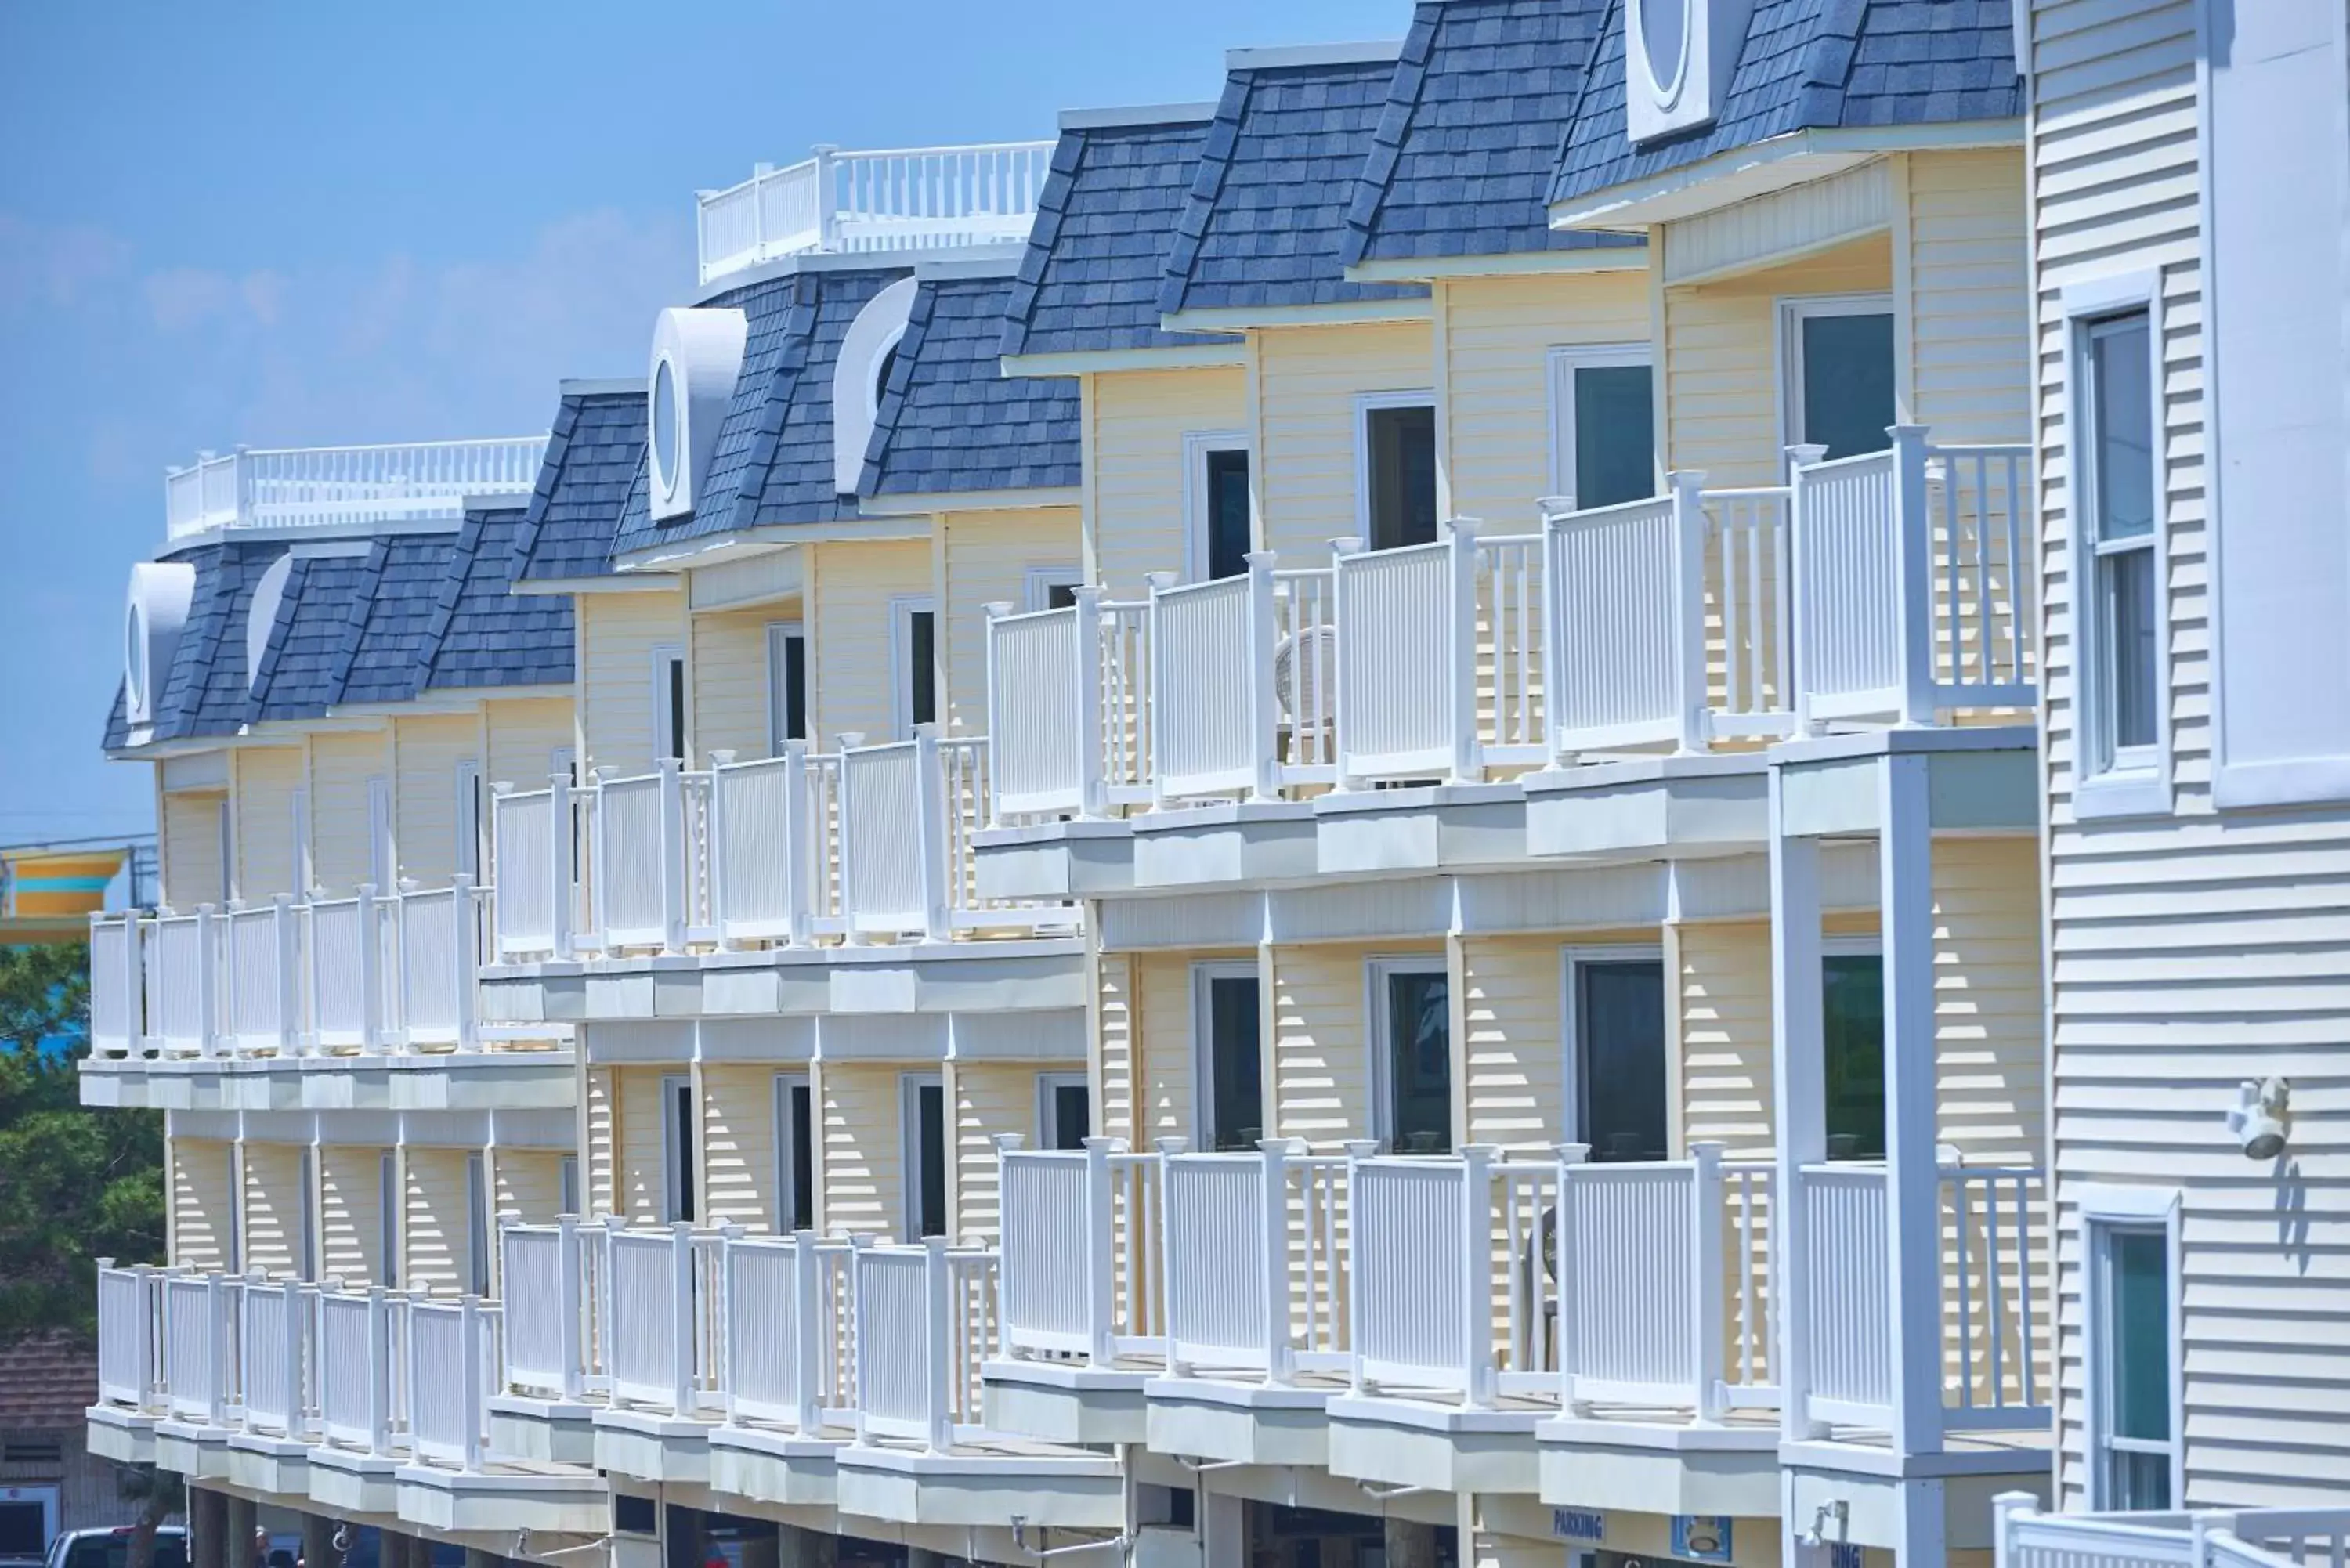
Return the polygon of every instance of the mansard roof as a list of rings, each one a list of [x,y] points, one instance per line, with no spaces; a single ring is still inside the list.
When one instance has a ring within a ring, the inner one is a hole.
[[[512,576],[522,583],[576,580],[606,574],[621,516],[642,465],[648,439],[645,395],[640,386],[585,390],[571,383],[562,395],[537,483],[513,545],[517,558]]]
[[[526,511],[520,507],[468,508],[457,544],[435,593],[432,617],[423,635],[425,664],[421,687],[439,691],[569,683],[574,672],[574,606],[569,595],[516,595],[513,592],[517,545],[526,526]]]
[[[923,277],[917,286],[905,333],[898,343],[862,472],[860,493],[876,496],[1070,487],[1080,483],[1081,463],[1078,389],[1066,377],[1005,376],[1000,359],[1006,301],[1014,285],[1010,275]]]

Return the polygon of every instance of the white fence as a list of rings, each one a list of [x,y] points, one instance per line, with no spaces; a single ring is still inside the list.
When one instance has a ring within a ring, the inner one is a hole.
[[[1168,1154],[1161,1158],[1166,1355],[1179,1376],[1195,1368],[1255,1371],[1280,1384],[1301,1371],[1343,1371],[1349,1366],[1344,1281],[1347,1225],[1344,1158],[1305,1156],[1302,1144],[1266,1139],[1257,1154]]]
[[[2350,1507],[2068,1514],[2040,1511],[2028,1493],[2010,1493],[1994,1499],[1994,1568],[2340,1568],[2350,1560]]]
[[[100,1402],[137,1409],[147,1407],[156,1389],[162,1354],[163,1315],[162,1274],[149,1266],[116,1267],[109,1258],[98,1261],[99,1370]]]
[[[1161,1262],[1159,1158],[1128,1154],[1121,1140],[1088,1137],[1083,1150],[1021,1150],[1017,1134],[997,1137],[1003,1223],[1001,1277],[1003,1338],[1007,1352],[1016,1356],[1079,1356],[1105,1367],[1124,1355],[1164,1354],[1159,1285]]]
[[[935,1237],[918,1246],[857,1244],[851,1254],[855,1318],[856,1428],[859,1442],[880,1437],[917,1440],[934,1451],[951,1449],[962,1433],[981,1428],[980,1367],[995,1350],[996,1254],[985,1250],[949,1251],[943,1240]]]
[[[368,523],[453,520],[462,516],[462,498],[477,495],[527,493],[536,483],[548,438],[536,437],[309,449],[242,450],[224,455],[203,454],[194,465],[166,472],[167,535],[173,540],[212,529],[317,527]]]

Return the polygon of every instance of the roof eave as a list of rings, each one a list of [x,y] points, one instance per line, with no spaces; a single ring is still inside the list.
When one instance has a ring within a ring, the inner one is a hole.
[[[1648,263],[1646,245],[1626,245],[1593,249],[1513,253],[1504,254],[1373,259],[1347,268],[1347,280],[1360,283],[1408,283],[1486,276],[1513,276],[1645,269]]]
[[[1081,505],[1083,492],[1081,485],[904,493],[860,498],[860,511],[871,517],[925,517],[945,512],[1025,509]]]
[[[1188,308],[1160,317],[1161,329],[1171,331],[1237,331],[1263,327],[1432,319],[1433,303],[1427,297],[1288,305],[1274,305]]]
[[[1235,367],[1248,362],[1245,340],[1235,338],[1228,342],[1150,348],[1066,351],[1003,356],[1001,362],[1004,376],[1073,376],[1102,372]]]

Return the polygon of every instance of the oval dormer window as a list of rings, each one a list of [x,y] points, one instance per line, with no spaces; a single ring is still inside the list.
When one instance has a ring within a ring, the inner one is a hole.
[[[125,681],[127,711],[134,715],[149,711],[145,614],[141,605],[135,599],[128,607],[126,618]]]
[[[678,410],[674,374],[671,361],[664,357],[657,367],[652,392],[651,420],[656,484],[663,493],[674,488],[679,444]]]
[[[1690,32],[1690,0],[1641,0],[1638,5],[1640,42],[1651,87],[1659,104],[1669,104],[1678,95],[1686,64]]]

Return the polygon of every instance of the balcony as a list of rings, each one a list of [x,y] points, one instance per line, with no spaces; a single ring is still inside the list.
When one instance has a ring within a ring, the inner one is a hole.
[[[985,738],[941,738],[928,725],[912,741],[868,747],[847,734],[840,751],[818,753],[795,741],[778,757],[741,761],[722,751],[705,771],[665,762],[652,773],[618,776],[598,770],[584,785],[559,777],[533,791],[498,785],[492,804],[496,869],[503,888],[485,954],[494,963],[850,943],[947,942],[978,934],[1035,935],[1074,931],[1081,913],[1066,902],[983,899],[975,887],[972,838],[992,812],[991,749]]]
[[[2344,1562],[2350,1553],[2350,1508],[2214,1510],[2183,1512],[2051,1513],[2037,1511],[2028,1494],[2012,1494],[1996,1499],[1995,1568],[2317,1568]]]
[[[852,151],[819,146],[809,159],[779,169],[763,165],[747,182],[697,196],[700,277],[703,285],[766,262],[803,254],[899,252],[1026,242],[1055,143],[1045,140],[922,149]]]
[[[1412,782],[1482,784],[1637,754],[1751,751],[1773,741],[1841,728],[1935,725],[2033,708],[2037,679],[2028,592],[2035,540],[2028,447],[1933,445],[1921,427],[1895,427],[1889,451],[1824,462],[1819,448],[1792,448],[1787,484],[1708,489],[1700,473],[1675,473],[1664,496],[1592,510],[1544,510],[1539,532],[1504,535],[1460,519],[1436,543],[1376,552],[1339,540],[1327,562],[1293,565],[1259,553],[1242,576],[1182,586],[1160,576],[1138,600],[1082,589],[1073,607],[1019,615],[991,606],[989,721],[996,769],[993,828],[1232,801],[1270,803]]]
[[[167,537],[173,542],[215,531],[336,529],[454,526],[462,517],[463,497],[484,495],[527,495],[536,483],[548,438],[539,435],[520,438],[305,449],[241,449],[225,455],[203,454],[192,466],[166,472]]]

